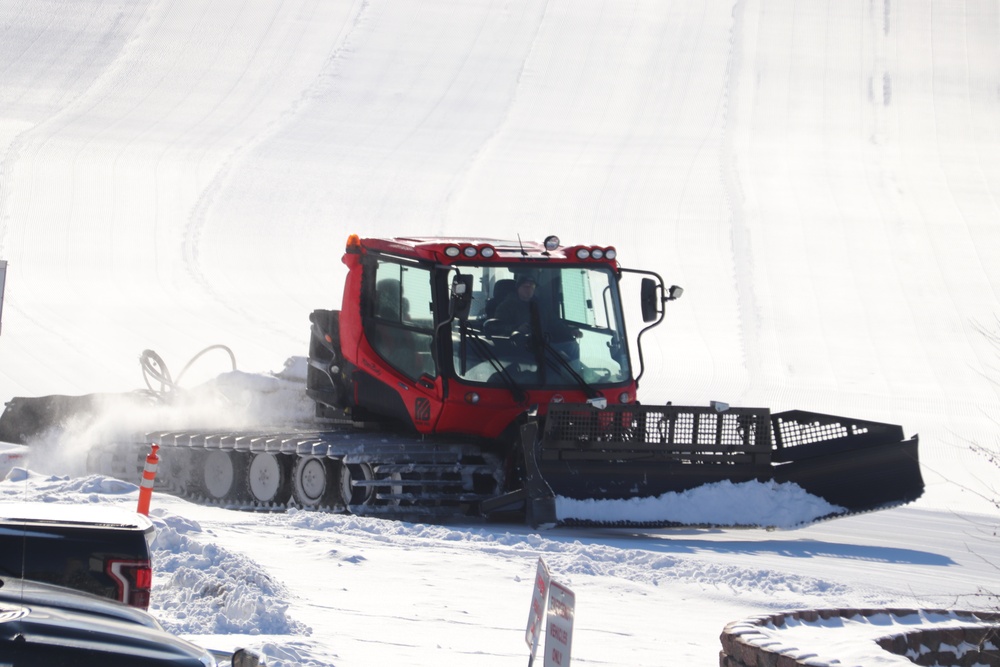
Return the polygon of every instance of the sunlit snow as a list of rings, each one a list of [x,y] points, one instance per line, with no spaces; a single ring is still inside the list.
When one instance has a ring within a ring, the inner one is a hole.
[[[0,350],[0,397],[145,391],[140,356],[154,349],[175,373],[198,354],[170,411],[128,401],[68,438],[0,449],[0,501],[135,508],[137,482],[86,473],[86,454],[114,429],[211,422],[252,427],[312,412],[300,389],[312,310],[340,308],[346,236],[446,235],[537,239],[555,233],[567,244],[614,246],[623,267],[650,270],[685,288],[661,326],[643,335],[640,401],[808,410],[904,425],[907,435],[918,434],[926,495],[905,507],[792,528],[826,511],[787,488],[753,485],[660,499],[679,512],[767,512],[779,530],[551,528],[477,522],[431,525],[300,511],[252,513],[202,506],[155,492],[152,505],[157,534],[152,612],[171,629],[214,649],[250,645],[277,665],[508,665],[528,662],[524,634],[536,562],[542,556],[554,578],[577,594],[572,662],[596,665],[718,665],[719,634],[728,622],[789,609],[824,607],[997,608],[997,469],[975,447],[995,451],[999,400],[996,339],[1000,289],[1000,10],[996,1],[736,2],[512,0],[508,2],[289,0],[279,3],[185,0],[12,0],[0,6],[0,259],[8,261]],[[770,638],[820,665],[875,664],[868,632],[844,627]],[[626,293],[631,338],[640,330],[633,291]]]

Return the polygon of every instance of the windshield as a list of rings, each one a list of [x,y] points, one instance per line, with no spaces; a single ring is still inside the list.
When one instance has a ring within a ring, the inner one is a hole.
[[[512,381],[520,386],[561,388],[578,386],[582,382],[593,385],[622,383],[631,379],[616,279],[608,267],[558,267],[544,268],[504,267],[492,265],[483,267],[460,267],[461,274],[473,274],[473,301],[468,319],[452,321],[453,360],[456,375],[465,381],[499,385]]]

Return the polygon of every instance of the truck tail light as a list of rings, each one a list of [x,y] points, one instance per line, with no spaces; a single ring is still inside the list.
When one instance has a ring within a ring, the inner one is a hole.
[[[124,603],[144,610],[148,609],[152,584],[152,570],[150,561],[142,560],[106,559],[105,564],[105,571],[115,583],[118,600]]]

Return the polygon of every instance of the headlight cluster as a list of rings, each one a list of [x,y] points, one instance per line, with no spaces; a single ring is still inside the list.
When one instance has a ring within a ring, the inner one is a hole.
[[[444,251],[445,255],[450,258],[455,258],[461,256],[469,258],[481,257],[487,259],[493,258],[496,252],[493,246],[485,244],[483,245],[447,246]]]
[[[599,247],[580,247],[575,250],[575,258],[582,260],[592,259],[597,260],[605,259],[612,260],[616,258],[617,254],[616,250],[612,247],[603,248]]]

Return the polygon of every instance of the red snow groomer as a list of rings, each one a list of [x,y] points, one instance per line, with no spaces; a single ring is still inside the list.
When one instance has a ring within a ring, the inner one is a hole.
[[[342,259],[348,270],[340,309],[313,311],[306,390],[316,405],[316,423],[255,432],[153,431],[117,445],[142,452],[159,443],[175,492],[234,507],[269,508],[293,505],[362,514],[431,520],[460,516],[522,514],[533,524],[581,521],[558,515],[556,498],[608,501],[655,497],[719,482],[770,481],[795,484],[835,506],[827,517],[879,509],[913,501],[923,493],[916,436],[907,439],[899,426],[799,411],[771,414],[768,409],[707,406],[644,405],[637,400],[642,370],[641,336],[663,322],[665,305],[683,292],[653,272],[621,267],[613,246],[563,245],[555,236],[538,243],[466,238],[361,238],[351,235]],[[14,398],[0,422],[0,435],[31,429],[85,397]],[[643,327],[635,339],[628,337],[620,284],[634,276]],[[631,519],[624,508],[613,524],[683,525],[674,517]]]

